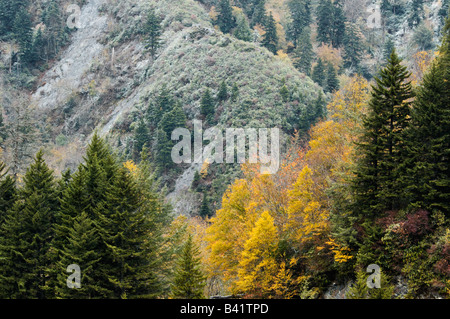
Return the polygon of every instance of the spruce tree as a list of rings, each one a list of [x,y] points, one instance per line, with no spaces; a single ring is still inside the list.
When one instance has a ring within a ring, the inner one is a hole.
[[[211,122],[213,116],[215,112],[214,103],[211,93],[209,88],[207,88],[204,93],[201,100],[201,105],[200,114],[204,117],[206,121]]]
[[[408,18],[408,26],[412,28],[418,26],[421,21],[423,20],[424,16],[424,1],[422,0],[412,0],[410,11],[411,12]]]
[[[344,38],[346,31],[346,19],[341,0],[334,0],[333,4],[333,8],[331,36],[331,43],[335,48],[339,48],[343,45]]]
[[[12,31],[13,27],[13,23],[12,23],[15,19],[17,13],[27,8],[29,4],[29,0],[0,0],[0,36],[8,33]]]
[[[155,158],[157,166],[166,173],[168,169],[170,169],[173,165],[173,161],[171,157],[171,152],[173,147],[173,143],[168,137],[166,133],[163,129],[158,129],[156,133],[156,141]]]
[[[151,241],[147,239],[150,229],[150,222],[145,210],[141,208],[139,189],[130,174],[123,166],[118,172],[112,186],[108,191],[104,210],[99,215],[99,232],[105,248],[102,262],[105,264],[104,275],[108,281],[113,298],[131,298],[156,297],[155,293],[159,292],[158,287],[158,279],[154,270],[156,251],[156,247],[149,245]]]
[[[219,11],[219,14],[217,18],[217,23],[220,29],[223,33],[230,33],[233,28],[234,28],[236,24],[235,19],[232,13],[232,9],[229,0],[220,0],[218,7]]]
[[[49,298],[54,295],[53,288],[50,284],[49,269],[52,263],[51,257],[52,242],[54,235],[52,225],[55,219],[55,213],[58,209],[56,186],[52,171],[48,167],[43,158],[43,152],[39,151],[30,167],[28,168],[23,180],[24,186],[19,192],[17,201],[6,217],[1,229],[0,240],[0,294],[6,298],[36,298],[40,299]]]
[[[409,159],[408,168],[406,176],[410,177],[408,183],[408,188],[411,200],[413,206],[431,210],[435,209],[443,212],[450,217],[450,130],[450,70],[450,20],[448,18],[443,40],[440,50],[440,55],[424,77],[422,85],[417,89],[417,96],[411,113],[412,121],[407,136],[409,143],[409,151],[407,156]]]
[[[140,153],[141,153],[144,146],[145,145],[150,143],[150,132],[147,123],[145,122],[143,117],[141,117],[136,127],[134,135],[133,154],[133,158],[136,159],[134,160],[139,159]]]
[[[249,42],[252,40],[252,30],[251,30],[247,19],[244,14],[240,14],[237,18],[236,29],[235,27],[234,35],[236,38],[244,41]]]
[[[410,75],[405,66],[403,66],[395,51],[393,51],[387,65],[376,79],[376,83],[373,87],[372,97],[369,103],[369,112],[364,121],[364,131],[358,146],[361,153],[361,157],[357,165],[353,187],[355,194],[355,212],[368,218],[373,218],[384,212],[401,208],[404,204],[405,199],[404,188],[402,184],[402,177],[406,173],[401,171],[406,159],[406,144],[403,134],[409,123],[410,108],[412,95],[411,84],[407,80]]]
[[[299,40],[297,47],[294,52],[294,66],[300,71],[304,73],[309,76],[311,75],[311,69],[314,53],[310,37],[310,32],[311,32],[309,27],[305,27],[300,35]]]
[[[228,95],[227,86],[225,82],[226,81],[222,81],[217,94],[217,100],[220,102],[222,102],[228,99]]]
[[[171,297],[177,299],[203,299],[204,295],[203,290],[205,286],[205,277],[202,272],[199,254],[199,250],[194,241],[190,233],[178,261],[174,280],[172,286]]]
[[[333,8],[332,4],[330,0],[320,0],[316,13],[317,19],[317,43],[331,43],[331,32],[333,25],[333,18],[332,20],[333,12]]]
[[[312,21],[311,12],[311,0],[289,0],[288,5],[292,20],[290,24],[289,31],[290,38],[291,38],[295,47],[300,43],[301,44],[300,38],[305,28],[309,27]]]
[[[317,63],[314,67],[311,76],[312,80],[318,84],[323,87],[325,84],[326,76],[325,71],[325,67],[323,62],[321,58],[320,57]]]
[[[364,53],[364,49],[361,42],[361,38],[359,29],[355,25],[349,24],[346,30],[345,35],[343,40],[344,46],[344,50],[343,59],[345,68],[351,68],[354,70],[358,70],[361,61]]]
[[[339,80],[337,76],[337,73],[333,65],[329,62],[328,65],[327,69],[327,73],[326,90],[331,93],[333,93],[338,90],[339,90]]]
[[[56,289],[56,297],[66,299],[83,299],[104,298],[109,297],[108,290],[102,287],[102,274],[103,270],[101,257],[99,254],[99,242],[100,238],[93,220],[88,216],[86,212],[82,211],[73,219],[72,227],[68,228],[66,233],[64,233],[67,241],[60,251],[60,259],[57,264],[58,274],[57,272],[58,283]],[[81,288],[69,288],[66,283],[67,277],[71,274],[66,271],[68,266],[74,264],[80,267],[81,276],[80,280]]]
[[[278,37],[276,27],[276,23],[273,17],[272,12],[270,12],[270,13],[266,20],[264,27],[265,32],[263,36],[262,43],[262,45],[268,49],[268,50],[274,54],[276,54],[278,45]]]
[[[232,89],[231,96],[231,100],[234,102],[236,102],[239,95],[239,89],[237,84],[235,83],[234,82]]]
[[[265,0],[260,0],[256,5],[251,16],[251,22],[250,26],[253,28],[255,25],[259,25],[263,26],[266,24],[267,14],[265,6]]]
[[[203,192],[202,204],[201,204],[199,212],[199,215],[204,218],[211,217],[211,211],[209,207],[209,202],[207,197],[206,192]]]
[[[17,13],[13,22],[13,29],[12,29],[15,38],[20,47],[21,59],[25,64],[34,60],[32,47],[33,43],[33,34],[32,30],[31,17],[24,8]]]
[[[8,172],[4,163],[0,162],[0,228],[3,223],[5,217],[7,216],[8,212],[12,207],[15,201],[16,197],[16,188],[15,181],[7,174]]]
[[[161,47],[162,43],[161,37],[162,33],[161,20],[156,14],[153,8],[148,12],[146,20],[143,26],[143,31],[145,38],[145,49],[149,51],[154,60],[157,50]]]
[[[321,0],[317,8],[317,22],[318,26],[317,33],[318,31],[317,40],[320,43],[327,43],[332,45],[333,47],[338,48],[342,45],[345,33],[346,28],[345,24],[346,20],[342,6],[341,2],[337,0],[334,3],[330,0]]]
[[[159,128],[163,130],[166,134],[169,139],[171,138],[171,135],[174,130],[178,128],[184,128],[186,124],[186,117],[184,112],[181,106],[181,103],[177,102],[174,107],[171,111],[166,113],[163,115],[159,124]]]

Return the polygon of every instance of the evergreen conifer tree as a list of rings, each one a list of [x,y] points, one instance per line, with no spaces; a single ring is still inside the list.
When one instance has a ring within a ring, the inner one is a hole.
[[[212,99],[211,93],[209,88],[207,88],[204,93],[201,100],[201,107],[200,114],[209,122],[211,121],[215,111],[213,97]]]
[[[52,261],[50,257],[54,234],[52,226],[55,219],[55,213],[58,209],[56,186],[52,171],[48,167],[43,158],[43,152],[39,150],[34,161],[28,169],[24,177],[24,186],[19,192],[17,201],[6,217],[1,229],[0,238],[0,293],[5,298],[35,298],[42,299],[54,296],[53,288],[50,284],[49,271]]]
[[[240,14],[237,18],[236,29],[235,27],[234,35],[236,38],[244,41],[249,42],[252,40],[252,30],[251,30],[247,19],[244,14]]]
[[[228,95],[227,86],[225,82],[226,81],[222,81],[217,94],[217,100],[220,102],[222,102],[228,99]]]
[[[363,46],[361,42],[359,29],[354,25],[348,24],[343,41],[344,45],[344,50],[343,59],[345,68],[352,68],[356,71],[358,69],[363,56],[364,50]]]
[[[358,145],[361,152],[361,157],[356,170],[353,188],[355,192],[355,210],[367,218],[372,218],[387,211],[398,209],[405,205],[404,185],[402,185],[402,177],[405,173],[402,168],[406,160],[406,142],[404,136],[405,129],[408,127],[412,94],[411,85],[407,80],[410,75],[405,66],[403,66],[395,51],[393,51],[387,65],[376,79],[376,83],[373,87],[372,97],[369,103],[369,113],[364,120],[364,131],[361,141]]]
[[[327,71],[327,83],[326,87],[327,91],[332,93],[338,90],[339,90],[339,80],[337,76],[337,73],[333,65],[329,62],[328,64]]]
[[[309,27],[312,21],[311,12],[311,0],[289,0],[288,4],[291,15],[292,20],[289,29],[289,33],[295,47],[299,44],[303,44],[299,40],[305,28]]]
[[[67,241],[60,251],[60,259],[57,264],[58,273],[57,274],[58,282],[56,290],[56,297],[67,299],[83,299],[104,298],[109,297],[108,290],[102,287],[102,277],[104,269],[101,267],[102,263],[101,257],[99,253],[99,244],[100,238],[97,232],[97,228],[92,219],[88,216],[86,212],[82,211],[73,219],[72,227],[68,228],[64,235]],[[66,281],[69,274],[66,270],[68,266],[74,264],[80,267],[81,276],[80,280],[81,288],[71,288],[67,287]]]
[[[265,6],[265,0],[259,0],[259,1],[255,6],[253,12],[251,16],[251,22],[250,26],[253,27],[258,24],[262,26],[266,25],[267,14]]]
[[[220,29],[223,33],[230,33],[232,29],[236,26],[236,22],[234,17],[232,13],[232,9],[229,0],[220,0],[219,5],[219,14],[217,18],[217,23]]]
[[[15,201],[16,189],[15,181],[7,174],[8,172],[4,163],[0,162],[0,228],[3,223],[4,219],[7,215],[8,212],[12,207]]]
[[[271,11],[268,17],[267,16],[266,22],[264,26],[265,33],[264,33],[262,41],[262,45],[268,49],[268,50],[274,54],[276,54],[278,45],[278,37],[276,27],[276,23],[273,17],[272,13]]]
[[[31,22],[31,18],[26,9],[21,9],[15,16],[13,23],[13,28],[12,30],[14,34],[16,40],[20,47],[21,61],[25,63],[31,62],[35,57],[32,56],[33,50],[32,51],[33,39],[32,26]]]
[[[133,149],[134,149],[133,154],[134,159],[138,159],[143,148],[145,144],[149,144],[150,142],[150,132],[148,127],[146,123],[145,122],[143,117],[141,117],[138,122],[138,124],[135,130],[134,136],[135,136],[134,140]]]
[[[310,37],[310,32],[311,32],[309,27],[305,27],[302,32],[299,38],[299,42],[294,52],[294,66],[300,71],[304,73],[309,76],[311,75],[311,69],[314,53]]]
[[[440,50],[440,55],[424,77],[422,85],[417,89],[417,96],[411,113],[412,121],[407,136],[410,142],[407,158],[409,158],[408,171],[405,175],[411,177],[407,183],[413,206],[431,210],[435,209],[443,211],[446,215],[450,217],[450,129],[450,53],[450,20],[448,18],[443,40]]]
[[[325,84],[326,76],[324,63],[320,57],[316,65],[314,66],[311,77],[313,81],[323,87]]]
[[[204,299],[205,276],[202,273],[199,255],[199,250],[194,241],[190,233],[184,246],[180,257],[179,258],[172,288],[171,297],[179,299]]]
[[[161,36],[162,34],[161,19],[157,16],[153,8],[152,8],[147,15],[147,17],[143,27],[143,32],[145,36],[145,47],[150,53],[154,60],[157,50],[161,47],[162,43]]]
[[[410,14],[408,18],[408,23],[411,28],[414,27],[418,26],[421,21],[423,20],[424,14],[424,1],[422,0],[412,0],[410,12]]]

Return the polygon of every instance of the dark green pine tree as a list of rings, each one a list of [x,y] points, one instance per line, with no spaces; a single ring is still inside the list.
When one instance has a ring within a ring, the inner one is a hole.
[[[289,27],[289,35],[291,40],[296,48],[299,43],[302,44],[300,38],[305,28],[309,27],[312,21],[311,12],[311,0],[289,0],[288,5],[292,20]]]
[[[207,122],[211,122],[213,118],[215,112],[214,101],[211,95],[210,89],[208,88],[207,88],[204,93],[201,100],[200,107],[200,113]]]
[[[450,217],[450,91],[450,19],[448,19],[444,35],[444,39],[440,49],[441,54],[424,77],[422,85],[417,89],[417,96],[412,109],[412,122],[407,136],[410,141],[408,158],[409,158],[407,177],[409,175],[408,188],[413,206],[431,210],[440,210]]]
[[[160,92],[156,99],[155,103],[152,108],[150,113],[149,120],[153,127],[156,127],[164,114],[171,111],[175,103],[166,84],[165,83],[162,87]]]
[[[323,87],[325,84],[326,78],[325,67],[323,62],[321,58],[320,57],[317,63],[314,67],[311,76],[312,80],[318,84]]]
[[[405,193],[402,179],[405,175],[404,166],[406,159],[406,142],[404,138],[404,133],[408,126],[409,120],[412,95],[411,84],[407,80],[410,75],[406,67],[401,65],[401,61],[394,50],[387,65],[376,79],[376,85],[372,86],[373,90],[372,97],[369,103],[369,112],[364,121],[364,130],[361,141],[357,144],[362,156],[357,164],[353,186],[355,197],[355,212],[368,218],[373,218],[385,212],[402,208],[405,204]]]
[[[54,57],[58,53],[59,49],[64,43],[64,28],[65,22],[62,18],[63,16],[60,11],[59,3],[55,0],[50,0],[46,5],[42,13],[42,21],[45,25],[46,43],[47,48],[46,49],[47,57]]]
[[[249,23],[247,19],[244,14],[240,14],[237,18],[236,27],[234,32],[234,36],[238,39],[242,40],[243,41],[250,42],[253,38],[252,34],[252,30],[250,28]]]
[[[410,14],[408,18],[408,25],[412,28],[418,26],[423,19],[424,17],[424,1],[422,0],[412,0],[410,11]]]
[[[276,23],[273,17],[272,12],[270,12],[270,13],[266,20],[264,27],[265,32],[263,36],[262,43],[262,45],[275,55],[277,53],[278,43],[278,37],[276,27]]]
[[[6,34],[12,31],[13,27],[13,23],[12,23],[15,19],[16,15],[18,12],[27,8],[29,4],[29,0],[23,1],[25,0],[0,0],[0,35]]]
[[[162,41],[161,37],[162,33],[161,20],[156,14],[153,8],[151,8],[148,13],[145,23],[144,23],[142,31],[144,35],[145,39],[144,44],[145,42],[145,48],[151,55],[154,60],[157,50],[162,46]]]
[[[317,33],[318,31],[317,40],[320,43],[324,43],[331,44],[333,47],[338,48],[343,44],[346,26],[345,24],[346,20],[342,5],[339,0],[334,1],[334,3],[330,0],[321,0],[317,8],[317,22],[318,26]]]
[[[326,90],[331,93],[333,93],[338,90],[339,90],[339,85],[340,87],[339,81],[336,70],[333,65],[329,62],[328,65],[327,69],[327,73]]]
[[[157,249],[148,238],[151,228],[151,221],[148,217],[146,210],[142,209],[141,197],[138,186],[124,166],[119,171],[112,186],[108,191],[105,208],[98,216],[99,231],[102,241],[105,245],[103,253],[104,275],[112,294],[111,298],[145,298],[156,297],[160,290],[159,283],[155,270],[156,266]]]
[[[157,167],[165,173],[173,166],[173,161],[171,156],[171,152],[173,147],[173,143],[168,137],[166,133],[163,129],[158,129],[156,133],[156,144],[154,154],[155,152],[155,158]]]
[[[284,80],[283,83],[283,84],[279,91],[281,97],[283,102],[284,103],[288,102],[290,95],[289,90],[286,85]]]
[[[8,212],[12,207],[15,201],[16,197],[16,188],[15,181],[7,174],[8,172],[4,163],[0,162],[0,228],[3,223],[5,217],[7,216]]]
[[[205,277],[201,269],[201,262],[199,256],[199,250],[194,242],[191,234],[190,233],[178,261],[174,280],[172,286],[171,297],[177,299],[203,299],[204,297]]]
[[[60,258],[57,264],[57,274],[58,282],[56,290],[56,297],[66,299],[82,299],[105,298],[109,296],[108,290],[102,287],[102,276],[104,271],[99,253],[99,244],[100,238],[97,232],[97,228],[95,224],[89,217],[86,212],[82,211],[73,219],[72,227],[68,228],[64,234],[66,241],[60,252]],[[67,272],[67,267],[74,264],[79,265],[81,274],[80,279],[81,288],[69,288],[67,285],[67,278],[72,274]]]
[[[309,103],[306,108],[302,110],[299,123],[299,129],[306,135],[313,124],[314,126],[318,121],[326,116],[326,112],[325,108],[326,106],[326,102],[323,94],[320,92],[317,98],[313,103]]]
[[[58,209],[57,192],[57,186],[52,172],[46,164],[43,158],[43,152],[39,151],[30,167],[28,168],[23,180],[24,186],[19,192],[17,201],[6,217],[0,233],[0,294],[5,298],[36,298],[40,299],[51,298],[54,294],[49,275],[49,269],[52,263],[51,257],[52,242],[54,235],[52,225],[55,220],[55,213]]]
[[[143,117],[140,117],[134,133],[133,155],[134,160],[138,162],[141,153],[145,144],[149,145],[150,143],[150,132],[147,123],[145,122]]]
[[[220,0],[218,7],[219,13],[217,19],[217,23],[220,29],[223,33],[230,33],[232,29],[236,26],[236,22],[234,17],[232,13],[232,9],[229,0]]]
[[[236,102],[239,95],[239,88],[237,84],[238,83],[234,83],[232,88],[231,95],[231,100],[234,102]]]
[[[343,62],[344,60],[344,67],[349,69],[358,70],[361,61],[364,53],[364,48],[361,39],[360,31],[357,26],[352,24],[348,24],[343,41],[344,47]]]
[[[392,14],[392,8],[391,1],[389,0],[382,0],[380,5],[380,9],[381,13],[385,19],[391,12]]]
[[[317,41],[320,45],[320,43],[331,43],[332,39],[331,38],[331,31],[333,27],[333,13],[334,9],[332,4],[330,0],[320,0],[316,13],[317,19]]]
[[[264,26],[266,22],[267,16],[267,14],[265,6],[265,0],[260,0],[256,5],[251,16],[251,22],[250,26],[253,28],[255,26],[259,24],[259,25]]]
[[[219,90],[217,94],[217,100],[220,102],[226,101],[228,98],[228,91],[227,86],[225,82],[226,81],[222,81],[220,85]]]
[[[201,204],[199,212],[199,215],[203,218],[211,217],[212,215],[211,210],[209,206],[209,203],[206,192],[203,192],[202,204]]]
[[[341,0],[334,0],[333,5],[332,23],[331,34],[331,44],[336,48],[340,48],[344,41],[344,37],[346,33],[346,19]]]
[[[164,114],[159,124],[159,128],[163,130],[166,134],[167,138],[170,139],[173,131],[178,128],[184,128],[186,125],[186,117],[180,102],[176,102],[175,105],[171,111]]]
[[[45,59],[45,42],[43,34],[41,28],[39,28],[33,38],[32,51],[31,58],[31,63],[34,63],[42,61]]]
[[[299,71],[304,73],[309,76],[311,75],[311,70],[314,53],[312,45],[310,36],[310,32],[311,32],[309,27],[305,27],[302,32],[299,38],[299,43],[296,48],[294,52],[294,65]]]
[[[12,29],[15,38],[20,47],[21,61],[25,63],[29,63],[37,58],[33,56],[33,36],[31,18],[29,14],[25,9],[21,9],[16,15],[13,24],[13,29]]]

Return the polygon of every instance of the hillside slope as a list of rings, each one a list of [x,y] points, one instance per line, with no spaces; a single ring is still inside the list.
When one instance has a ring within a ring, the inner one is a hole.
[[[82,9],[80,19],[81,28],[73,34],[72,42],[61,54],[57,62],[42,77],[32,99],[44,121],[51,124],[53,138],[63,135],[68,140],[66,148],[84,144],[96,128],[114,144],[120,139],[123,150],[132,143],[133,122],[146,112],[151,102],[159,93],[163,86],[167,86],[172,95],[181,102],[189,122],[199,117],[201,96],[207,87],[215,94],[223,80],[230,88],[236,84],[239,90],[239,99],[225,101],[216,112],[217,123],[224,127],[276,127],[291,131],[298,126],[298,114],[317,99],[321,89],[307,77],[295,69],[291,64],[272,54],[255,43],[244,42],[223,34],[212,26],[207,12],[199,3],[192,0],[176,1],[117,1],[107,4],[102,0],[90,0]],[[163,46],[158,52],[154,61],[144,49],[143,36],[139,31],[149,6],[154,7],[157,14],[163,18]],[[178,192],[171,197],[189,197],[189,188],[196,170],[190,168],[174,187]],[[289,101],[283,101],[280,92],[285,82],[290,94]],[[63,170],[77,163],[68,164],[62,155],[59,169]]]

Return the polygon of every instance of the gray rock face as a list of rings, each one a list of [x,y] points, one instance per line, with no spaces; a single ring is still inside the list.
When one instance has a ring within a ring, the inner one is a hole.
[[[90,0],[87,4],[82,7],[79,19],[80,28],[74,33],[71,45],[61,54],[62,59],[55,64],[44,76],[40,86],[33,95],[33,99],[38,108],[46,110],[57,108],[65,102],[70,94],[82,86],[83,77],[91,65],[100,55],[104,47],[98,41],[104,32],[106,31],[108,18],[107,16],[101,16],[98,9],[107,0]]]

